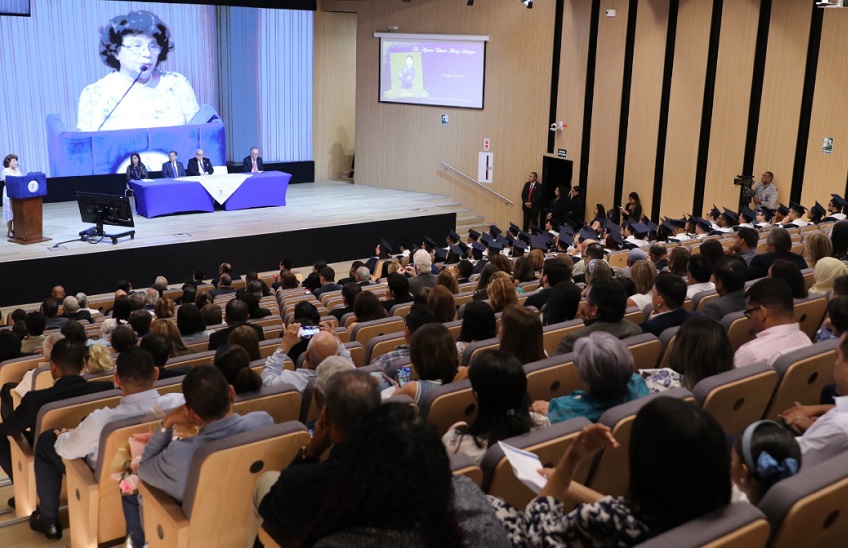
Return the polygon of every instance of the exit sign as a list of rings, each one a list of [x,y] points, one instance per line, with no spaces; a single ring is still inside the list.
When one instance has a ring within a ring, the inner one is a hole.
[[[561,158],[566,158],[567,156],[567,149],[557,149],[557,156]]]

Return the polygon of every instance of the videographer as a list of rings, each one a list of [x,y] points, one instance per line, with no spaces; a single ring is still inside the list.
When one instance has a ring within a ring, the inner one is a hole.
[[[778,206],[778,190],[772,183],[774,177],[772,172],[766,170],[762,175],[760,184],[754,189],[754,195],[753,200],[755,204],[769,208],[771,210],[775,210]]]

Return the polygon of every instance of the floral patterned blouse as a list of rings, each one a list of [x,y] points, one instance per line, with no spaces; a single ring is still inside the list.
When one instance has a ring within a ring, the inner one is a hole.
[[[187,78],[181,74],[174,72],[156,72],[148,85],[136,84],[103,126],[102,130],[177,126],[186,125],[199,110],[195,93]],[[131,81],[117,72],[113,72],[82,90],[79,102],[77,126],[80,131],[98,131],[98,128],[129,87]]]
[[[632,504],[625,498],[605,497],[596,502],[582,505],[567,513],[563,504],[552,497],[539,497],[530,502],[524,513],[499,498],[489,496],[489,500],[514,547],[563,547],[568,546],[623,547],[632,546],[643,542],[652,536],[648,526],[637,517]]]

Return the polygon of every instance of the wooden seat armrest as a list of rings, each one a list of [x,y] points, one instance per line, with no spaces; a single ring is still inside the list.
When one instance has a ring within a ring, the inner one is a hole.
[[[160,490],[141,482],[139,486],[139,492],[143,498],[143,512],[145,536],[150,546],[184,547],[188,545],[189,525],[189,520],[178,503],[172,497]]]
[[[86,463],[84,458],[72,459],[62,458],[65,467],[68,497],[69,515],[69,524],[71,532],[73,546],[92,546],[97,545],[97,531],[99,504],[99,484],[95,479],[93,473]]]
[[[69,497],[75,497],[74,493],[70,490],[72,485],[77,488],[84,489],[87,493],[98,489],[98,483],[95,478],[93,472],[88,466],[84,458],[70,459],[62,458],[65,467],[69,490]]]
[[[17,517],[26,517],[35,511],[37,502],[34,468],[34,456],[33,449],[26,437],[21,434],[9,436],[11,459],[13,470],[14,496],[16,501],[15,513]]]

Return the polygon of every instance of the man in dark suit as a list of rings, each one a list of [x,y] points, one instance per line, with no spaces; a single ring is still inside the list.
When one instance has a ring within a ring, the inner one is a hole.
[[[414,66],[414,61],[411,55],[408,55],[405,61],[405,65],[398,76],[400,80],[402,89],[412,89],[415,78],[416,70]]]
[[[252,328],[256,332],[257,336],[260,341],[264,340],[264,333],[262,327],[255,324],[246,323],[249,317],[249,308],[247,303],[239,299],[233,298],[227,304],[225,310],[225,319],[228,327],[214,332],[210,334],[208,350],[216,350],[226,343],[231,332],[242,325],[246,325]]]
[[[693,316],[692,312],[688,311],[683,307],[686,296],[687,286],[685,281],[680,276],[666,272],[658,275],[652,290],[653,310],[651,318],[640,325],[644,333],[651,333],[658,337],[665,329],[681,325],[687,319]]]
[[[540,216],[542,210],[543,190],[541,186],[537,181],[537,172],[531,172],[529,176],[529,180],[525,183],[521,194],[523,215],[523,229],[526,233],[531,225],[538,225]]]
[[[4,417],[0,430],[0,467],[5,471],[9,478],[13,477],[10,442],[7,436],[24,435],[31,444],[37,416],[42,405],[65,399],[114,389],[112,382],[89,382],[80,375],[84,364],[84,345],[67,339],[58,340],[54,345],[51,353],[50,372],[55,382],[52,387],[29,392],[23,398],[19,406],[10,414]]]
[[[259,156],[259,150],[256,146],[250,149],[250,154],[243,159],[243,168],[244,172],[260,172],[264,171],[264,166],[262,157]]]
[[[570,223],[574,227],[583,227],[585,216],[585,201],[579,186],[573,186],[569,194],[569,199],[566,208],[566,217],[565,221]]]
[[[790,234],[785,229],[776,227],[768,232],[766,252],[753,257],[750,262],[747,271],[747,279],[751,280],[766,277],[771,266],[776,260],[788,260],[798,265],[801,270],[807,268],[807,264],[804,258],[797,254],[791,252],[792,243]]]
[[[716,291],[720,297],[704,305],[701,314],[720,322],[725,315],[745,309],[745,287],[747,263],[740,255],[727,255],[718,260],[714,271]]]
[[[232,280],[230,275],[226,273],[220,275],[219,282],[217,287],[209,291],[209,293],[214,299],[221,295],[224,295],[236,293],[236,290],[232,286]]]
[[[186,171],[182,163],[177,160],[177,152],[172,149],[169,153],[169,161],[162,164],[162,172],[163,178],[176,178],[186,176]]]
[[[553,287],[560,283],[566,282],[571,283],[571,267],[564,261],[560,259],[548,259],[544,263],[541,281],[542,286],[539,290],[530,294],[525,301],[524,306],[533,306],[540,310],[549,300]]]
[[[413,301],[413,297],[409,291],[409,281],[403,274],[397,273],[392,273],[387,277],[388,287],[388,299],[382,302],[387,312],[390,312],[393,306],[400,304],[409,303]]]
[[[318,299],[322,293],[341,290],[343,287],[335,282],[335,270],[328,266],[324,266],[319,272],[319,279],[321,286],[311,293]]]
[[[197,149],[195,157],[190,159],[185,173],[190,176],[210,175],[214,173],[214,169],[210,160],[204,156],[204,149]]]

